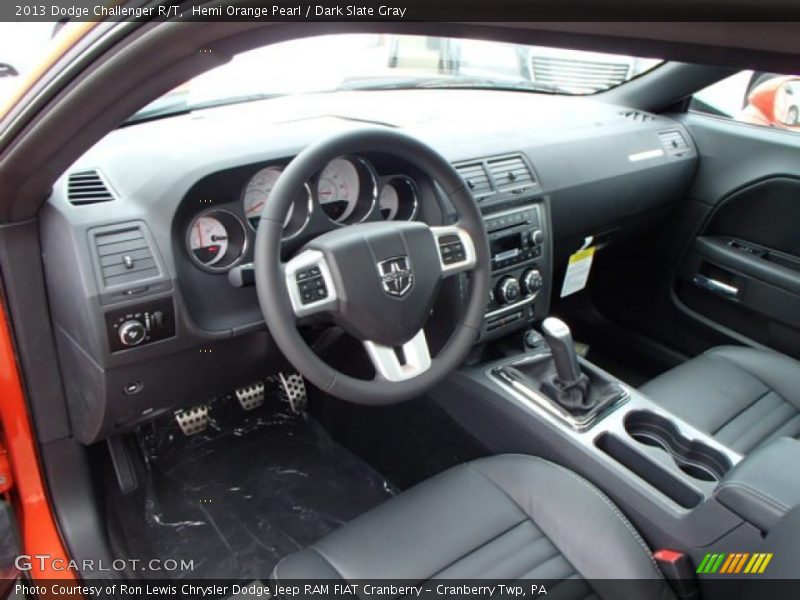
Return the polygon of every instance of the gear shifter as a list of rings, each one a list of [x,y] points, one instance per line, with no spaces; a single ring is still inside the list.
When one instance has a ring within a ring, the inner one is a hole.
[[[553,317],[549,317],[543,321],[541,328],[542,333],[551,351],[556,373],[549,381],[544,382],[544,386],[557,403],[571,412],[583,412],[591,410],[596,404],[589,392],[589,378],[581,372],[569,326],[561,320]]]
[[[558,378],[566,384],[580,379],[581,373],[570,329],[562,320],[554,317],[548,317],[542,322],[541,331],[551,351]]]
[[[559,416],[576,430],[585,430],[604,415],[607,409],[626,400],[627,392],[619,382],[589,362],[579,363],[570,329],[563,321],[551,317],[543,320],[540,330],[548,348],[542,343],[536,343],[536,335],[526,335],[526,343],[529,338],[532,342],[526,345],[526,353],[520,358],[513,359],[492,369],[492,375],[514,392],[537,404],[544,403],[550,412]]]

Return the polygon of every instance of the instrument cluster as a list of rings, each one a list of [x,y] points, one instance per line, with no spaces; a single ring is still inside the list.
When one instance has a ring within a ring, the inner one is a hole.
[[[331,161],[298,192],[283,224],[285,241],[301,238],[305,235],[318,235],[334,227],[369,221],[412,221],[419,215],[419,188],[414,178],[402,173],[380,174],[371,161],[359,156],[342,156]],[[186,235],[186,244],[189,255],[196,265],[209,272],[227,271],[245,257],[249,245],[254,239],[262,213],[283,170],[285,163],[257,167],[248,172],[238,200],[221,207],[210,208],[194,216],[189,225]]]

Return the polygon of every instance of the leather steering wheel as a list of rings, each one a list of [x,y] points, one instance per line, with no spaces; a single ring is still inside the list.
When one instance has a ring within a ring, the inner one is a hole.
[[[390,129],[368,128],[338,134],[305,148],[282,172],[262,213],[255,244],[255,280],[260,305],[270,333],[283,354],[297,370],[320,389],[339,398],[356,403],[378,405],[407,400],[428,390],[457,368],[466,357],[482,325],[489,289],[491,272],[487,237],[480,211],[467,187],[448,161],[430,147],[409,136]],[[429,175],[449,199],[460,216],[454,225],[432,227],[420,222],[370,222],[338,228],[312,239],[286,263],[281,262],[282,227],[297,191],[336,156],[377,152],[402,158]],[[297,321],[305,317],[323,314],[349,334],[362,342],[376,371],[372,380],[353,378],[329,366],[313,352],[297,330]],[[469,271],[468,301],[460,321],[442,350],[432,359],[423,329],[444,278]]]

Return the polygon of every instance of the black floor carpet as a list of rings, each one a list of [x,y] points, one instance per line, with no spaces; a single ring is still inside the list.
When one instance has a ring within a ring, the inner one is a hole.
[[[488,455],[488,450],[458,424],[430,398],[422,397],[388,406],[362,406],[342,401],[312,390],[312,407],[316,416],[335,440],[345,446],[375,468],[397,487],[404,490],[453,466]]]
[[[391,497],[396,491],[378,474],[343,447],[337,445],[313,419],[264,411],[260,417],[252,417],[236,428],[213,423],[207,432],[187,438],[168,422],[140,437],[148,455],[145,480],[139,491],[124,496],[114,490],[109,510],[115,512],[120,536],[129,556],[142,559],[156,558],[193,561],[194,570],[172,573],[173,577],[209,578],[245,580],[267,579],[274,565],[283,557],[318,540],[342,524]],[[164,573],[152,573],[152,577],[163,577]]]
[[[650,372],[646,372],[637,368],[631,364],[629,360],[620,360],[615,354],[599,351],[592,347],[589,352],[586,358],[590,361],[632,387],[637,388],[643,385],[655,376]]]

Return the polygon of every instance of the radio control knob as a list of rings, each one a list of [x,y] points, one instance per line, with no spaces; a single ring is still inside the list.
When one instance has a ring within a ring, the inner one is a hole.
[[[521,281],[522,291],[527,295],[531,295],[537,293],[542,288],[543,280],[541,273],[538,269],[529,269],[522,274]]]
[[[520,295],[520,286],[518,281],[514,277],[506,276],[499,281],[495,288],[495,299],[497,303],[503,305],[512,303],[518,299]]]
[[[125,346],[131,347],[139,345],[145,339],[147,332],[145,325],[139,319],[130,319],[121,324],[118,330],[118,335],[121,343]]]
[[[540,230],[535,230],[530,233],[530,242],[535,246],[541,245],[544,241],[544,233]]]

